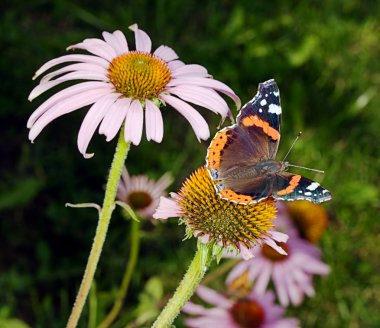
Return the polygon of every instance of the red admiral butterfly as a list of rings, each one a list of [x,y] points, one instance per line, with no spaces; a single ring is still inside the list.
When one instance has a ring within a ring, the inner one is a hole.
[[[243,106],[237,118],[237,123],[219,131],[211,142],[207,152],[206,167],[213,181],[217,193],[223,198],[237,203],[246,204],[256,203],[270,196],[276,199],[289,201],[298,200],[307,200],[317,204],[331,199],[331,193],[317,183],[302,176],[286,172],[287,168],[291,165],[287,162],[275,160],[280,138],[281,110],[279,90],[275,81],[272,79],[260,84],[256,95],[253,99]]]

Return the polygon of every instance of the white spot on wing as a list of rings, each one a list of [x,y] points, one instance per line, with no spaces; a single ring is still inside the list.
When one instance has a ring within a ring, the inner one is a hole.
[[[269,107],[268,113],[269,111],[269,113],[273,113],[279,115],[281,114],[281,107],[275,104],[270,104]]]
[[[322,194],[329,193],[329,191],[325,189],[321,192],[324,193]]]
[[[316,189],[321,185],[319,183],[315,182],[312,183],[305,189],[310,190],[312,191]]]
[[[303,191],[301,190],[298,191],[301,195]]]
[[[260,101],[260,105],[263,106],[265,106],[267,103],[266,99],[264,99]]]
[[[259,111],[261,113],[264,111],[260,108]]]
[[[273,94],[277,97],[279,97],[279,91],[274,91]]]
[[[305,192],[306,197],[307,196],[311,196],[313,194],[310,192]]]

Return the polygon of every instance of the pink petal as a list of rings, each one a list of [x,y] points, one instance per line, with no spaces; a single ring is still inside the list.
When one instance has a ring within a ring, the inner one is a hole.
[[[91,104],[95,102],[105,95],[111,93],[106,89],[95,89],[78,94],[71,97],[61,102],[54,106],[40,117],[31,128],[29,134],[29,139],[33,142],[34,138],[35,139],[45,126],[55,119],[63,115],[71,112],[80,108]]]
[[[126,49],[124,42],[120,43],[119,38],[118,39],[115,35],[115,31],[113,34],[108,32],[103,32],[102,35],[105,40],[114,50],[117,56],[119,56],[127,52],[128,52],[128,46]],[[126,41],[125,38],[124,36],[124,40]]]
[[[228,309],[229,308],[230,308],[232,304],[231,301],[226,298],[222,295],[209,288],[202,285],[199,285],[196,291],[196,294],[206,302],[215,306]]]
[[[285,277],[285,273],[283,269],[282,268],[282,264],[278,263],[273,269],[273,280],[275,287],[276,292],[278,296],[280,303],[282,306],[287,307],[289,304],[289,299],[286,287]]]
[[[148,141],[153,140],[159,143],[162,141],[163,137],[163,121],[161,113],[159,109],[154,103],[149,100],[145,100],[145,112],[146,132],[146,136]]]
[[[123,168],[121,178],[118,186],[117,195],[117,199],[121,201],[125,202],[128,189],[130,185],[130,177],[128,171],[124,166]]]
[[[158,207],[153,215],[153,218],[158,219],[167,219],[171,217],[178,217],[184,214],[182,210],[179,206],[176,201],[171,198],[169,198],[161,196],[160,198],[160,202]]]
[[[105,89],[110,90],[110,85],[106,83],[102,82],[84,82],[71,86],[55,94],[49,98],[36,109],[32,114],[29,119],[27,123],[27,127],[30,128],[39,117],[51,107],[59,102],[71,97],[71,96],[87,91],[87,90],[100,89],[104,88]]]
[[[108,79],[107,77],[98,73],[93,73],[89,72],[85,73],[77,72],[73,72],[65,75],[52,81],[50,81],[40,84],[33,89],[28,98],[29,101],[31,101],[43,93],[52,88],[64,82],[72,80],[88,80],[103,81],[107,81]],[[110,86],[111,88],[111,83]]]
[[[131,142],[135,145],[139,144],[141,140],[143,128],[143,109],[139,100],[133,100],[128,111],[127,110],[127,115],[125,121],[125,132],[124,134],[126,142]]]
[[[120,49],[125,53],[129,52],[128,44],[125,35],[119,30],[115,30],[113,34],[118,41]]]
[[[199,106],[201,106],[211,110],[216,113],[220,114],[224,118],[228,115],[229,109],[227,104],[217,93],[210,89],[206,88],[190,86],[179,86],[168,89],[168,93],[169,92],[176,95],[185,101],[191,102]]]
[[[281,232],[275,231],[271,231],[270,234],[272,239],[276,241],[277,242],[281,242],[286,243],[288,241],[289,237],[287,234]]]
[[[180,67],[172,71],[172,77],[188,77],[192,76],[203,77],[210,77],[209,73],[208,75],[207,69],[200,65],[196,64],[189,64]]]
[[[122,98],[115,101],[112,106],[109,107],[108,111],[101,124],[99,128],[99,133],[105,135],[107,142],[113,139],[119,131],[124,120],[130,107],[130,98]]]
[[[94,72],[107,76],[108,72],[107,69],[97,65],[86,63],[75,63],[77,64],[72,64],[64,67],[46,75],[42,78],[40,82],[41,84],[46,82],[50,80],[55,77],[64,73],[76,71],[79,72]]]
[[[133,24],[128,28],[135,32],[135,36],[136,50],[139,51],[150,53],[152,44],[151,40],[147,34],[143,31],[140,29],[139,29],[137,24]]]
[[[203,140],[207,140],[210,136],[209,128],[207,123],[205,120],[194,108],[183,101],[175,97],[169,95],[161,94],[160,97],[174,108],[188,120],[194,131],[198,139],[198,141]]]
[[[94,54],[109,61],[110,62],[115,58],[117,57],[115,50],[108,44],[104,41],[99,39],[93,38],[91,39],[86,39],[82,42],[68,47],[67,50],[76,49],[82,49]]]
[[[178,56],[173,49],[167,46],[163,45],[161,45],[154,51],[154,55],[162,59],[167,62],[169,62],[173,60],[178,59]]]
[[[283,278],[285,279],[285,283],[291,303],[295,306],[297,306],[301,304],[304,298],[304,294],[302,290],[295,283],[293,277],[291,273],[289,273]]]
[[[254,289],[257,294],[262,295],[264,294],[267,288],[269,281],[271,277],[272,269],[272,265],[266,262],[262,263],[261,271],[260,275],[258,277],[254,286]]]
[[[72,54],[70,55],[65,55],[51,60],[46,63],[37,70],[33,78],[33,80],[37,78],[40,75],[49,69],[57,65],[68,62],[79,62],[88,63],[103,67],[103,68],[107,69],[110,63],[103,59],[96,56],[91,55],[77,54]]]
[[[227,285],[230,284],[236,279],[241,276],[248,270],[247,263],[248,262],[242,261],[238,263],[237,263],[235,267],[231,270],[227,277],[226,282]]]
[[[169,86],[187,85],[187,84],[199,86],[206,87],[217,90],[217,91],[225,94],[231,98],[235,103],[238,109],[241,107],[241,102],[239,97],[234,93],[232,89],[225,84],[217,80],[212,79],[208,78],[198,77],[183,77],[179,78],[173,79],[166,85]]]
[[[207,309],[204,308],[204,307],[197,304],[195,304],[191,302],[187,302],[183,307],[181,311],[184,312],[188,314],[197,315],[204,315],[208,313]]]
[[[183,66],[185,66],[185,65],[182,61],[178,60],[174,60],[168,63],[167,64],[170,70],[173,71]]]
[[[250,250],[244,245],[241,242],[239,246],[241,254],[241,256],[242,256],[245,261],[246,259],[246,261],[251,259],[255,257],[254,256]]]
[[[85,158],[89,158],[93,156],[93,154],[88,154],[86,153],[88,145],[97,127],[110,107],[116,99],[115,95],[106,95],[93,104],[84,119],[80,128],[78,135],[77,142],[78,148]]]

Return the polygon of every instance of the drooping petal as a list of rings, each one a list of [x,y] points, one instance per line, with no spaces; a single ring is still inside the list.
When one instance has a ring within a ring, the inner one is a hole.
[[[55,79],[56,80],[46,82],[38,85],[33,89],[28,98],[29,101],[31,101],[43,93],[52,88],[64,82],[72,80],[88,80],[103,81],[107,81],[108,79],[104,75],[94,72],[96,73],[89,72],[85,73],[79,72],[71,72],[62,77]],[[111,88],[111,84],[108,83],[110,86]]]
[[[109,108],[116,99],[115,95],[111,94],[112,95],[106,95],[93,104],[88,112],[85,117],[80,128],[78,135],[77,142],[78,148],[85,158],[89,158],[93,156],[93,154],[88,154],[86,153],[88,145],[97,127],[105,115]]]
[[[210,133],[208,125],[204,118],[191,106],[185,102],[175,97],[169,95],[161,94],[160,96],[165,102],[169,104],[174,108],[188,120],[194,131],[199,141],[202,140],[206,140],[210,137]]]
[[[82,42],[68,47],[67,50],[76,49],[80,49],[85,50],[98,56],[105,59],[110,62],[116,57],[117,57],[115,50],[108,44],[104,41],[99,39],[93,38],[89,39],[86,39]]]
[[[68,55],[65,55],[51,60],[46,63],[37,70],[33,78],[33,80],[37,78],[40,75],[51,68],[57,65],[68,62],[77,62],[88,63],[100,66],[106,69],[109,65],[109,62],[102,58],[95,56],[91,55],[79,54],[72,54]]]
[[[178,217],[184,214],[181,208],[177,203],[176,201],[171,198],[169,198],[161,196],[159,205],[156,210],[152,217],[155,219],[167,219],[171,217]]]
[[[263,261],[262,263],[261,272],[254,286],[255,292],[260,295],[264,294],[269,283],[269,281],[271,277],[272,269],[272,265],[268,263]]]
[[[224,118],[227,116],[230,110],[227,104],[214,90],[202,87],[192,86],[176,86],[178,87],[173,87],[167,90],[172,94],[174,94],[186,101],[191,102],[197,105],[211,110],[214,112],[220,114]]]
[[[143,109],[139,100],[133,100],[127,113],[125,124],[125,134],[124,134],[126,142],[131,142],[135,145],[139,144],[141,140],[143,127]]]
[[[99,128],[99,133],[105,135],[107,142],[113,139],[119,131],[124,120],[125,119],[130,106],[130,102],[131,102],[129,98],[122,98],[115,101],[110,107]]]
[[[45,126],[55,119],[65,114],[69,113],[78,109],[85,106],[92,104],[98,100],[105,95],[110,93],[108,89],[101,89],[97,90],[92,90],[77,94],[61,102],[54,106],[48,111],[43,114],[34,124],[31,128],[29,132],[29,139],[33,142],[34,138],[35,139]]]
[[[162,59],[167,62],[169,62],[173,60],[178,59],[178,56],[173,49],[167,46],[163,45],[161,45],[154,51],[154,55]]]
[[[139,51],[150,53],[151,51],[152,43],[150,37],[145,32],[140,29],[139,29],[137,24],[134,24],[129,27],[135,34],[136,50]]]
[[[207,71],[207,69],[200,65],[196,64],[189,64],[180,67],[172,71],[172,77],[190,77],[194,76],[201,77],[210,77],[210,76]]]
[[[196,294],[200,296],[203,300],[210,304],[223,308],[230,308],[232,304],[233,303],[222,295],[209,288],[202,285],[199,285],[196,291]]]
[[[72,96],[89,90],[98,89],[105,89],[109,90],[112,88],[109,84],[102,82],[98,82],[83,82],[69,87],[55,94],[49,98],[36,109],[32,114],[29,119],[27,123],[27,127],[30,128],[39,117],[50,108],[59,102],[71,97]]]
[[[45,75],[41,80],[40,83],[44,83],[50,80],[59,75],[69,72],[75,72],[73,71],[82,72],[96,72],[102,74],[106,76],[108,71],[104,68],[101,66],[88,63],[75,63],[77,64],[73,64],[69,65],[57,70]]]
[[[183,66],[185,66],[185,63],[179,60],[174,60],[168,63],[167,64],[170,70],[173,71]]]
[[[162,141],[163,137],[163,121],[161,112],[157,106],[152,102],[150,100],[146,100],[145,104],[145,112],[146,132],[146,136],[148,141],[153,140],[159,143]]]
[[[225,84],[217,80],[212,79],[208,78],[198,77],[182,77],[180,78],[172,79],[167,86],[189,85],[195,85],[199,86],[206,87],[217,90],[217,91],[225,94],[231,98],[235,103],[239,110],[241,106],[241,102],[239,97],[234,93],[232,89]]]

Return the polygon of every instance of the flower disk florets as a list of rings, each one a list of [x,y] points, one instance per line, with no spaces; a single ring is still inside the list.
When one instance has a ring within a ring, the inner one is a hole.
[[[197,237],[208,236],[210,241],[213,240],[226,246],[231,245],[237,248],[242,244],[248,248],[252,246],[252,242],[259,240],[266,236],[268,230],[274,226],[272,221],[275,217],[276,213],[275,203],[272,198],[268,198],[256,204],[248,205],[237,204],[220,198],[215,191],[213,184],[206,169],[203,166],[190,176],[185,182],[180,190],[178,202],[184,213],[182,219],[190,231],[194,232]]]
[[[167,64],[159,58],[151,54],[137,51],[132,51],[115,58],[108,67],[108,76],[110,80],[114,85],[117,91],[126,97],[141,100],[157,98],[171,79],[171,72]]]

